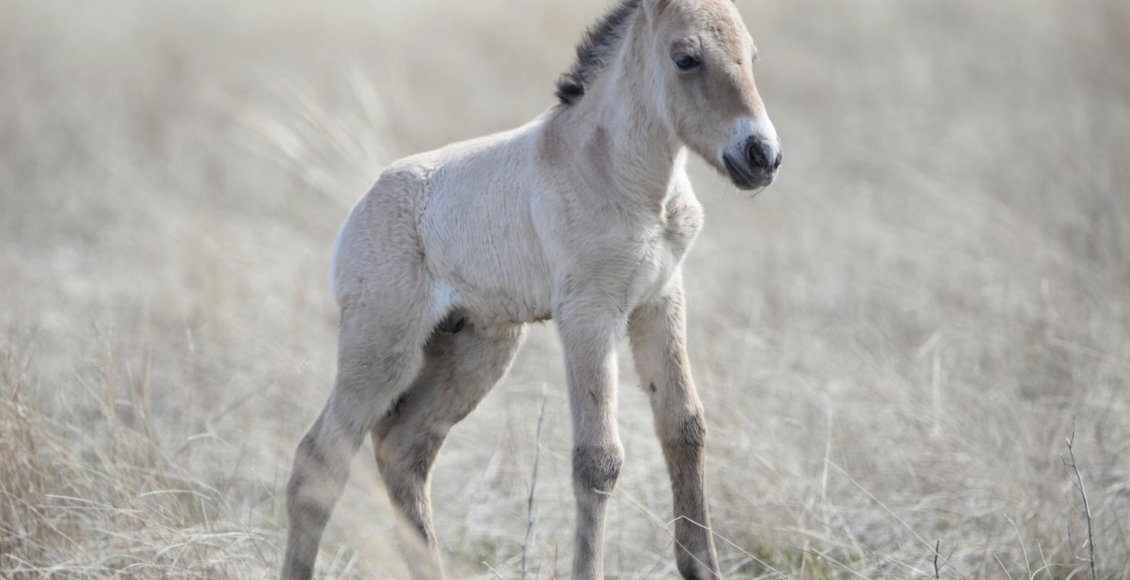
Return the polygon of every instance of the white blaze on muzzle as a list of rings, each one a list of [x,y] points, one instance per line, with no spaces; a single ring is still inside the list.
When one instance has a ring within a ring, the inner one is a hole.
[[[723,150],[721,155],[723,164],[735,185],[743,189],[767,186],[776,176],[781,158],[779,138],[774,126],[766,113],[756,116],[742,117],[735,121],[731,129],[731,140]]]

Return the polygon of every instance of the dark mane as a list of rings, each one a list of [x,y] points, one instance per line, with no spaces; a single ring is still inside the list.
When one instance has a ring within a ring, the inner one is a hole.
[[[631,17],[640,5],[640,0],[621,0],[618,4],[603,16],[586,31],[576,49],[577,59],[568,71],[562,74],[556,82],[556,95],[563,105],[570,105],[580,100],[585,92],[585,85],[592,80],[593,76],[607,64],[606,60],[616,49],[623,37]]]

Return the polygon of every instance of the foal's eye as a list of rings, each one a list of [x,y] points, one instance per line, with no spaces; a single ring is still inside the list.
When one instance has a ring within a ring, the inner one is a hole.
[[[699,66],[702,63],[696,58],[689,55],[679,55],[675,57],[674,62],[679,69],[684,71],[692,69]]]

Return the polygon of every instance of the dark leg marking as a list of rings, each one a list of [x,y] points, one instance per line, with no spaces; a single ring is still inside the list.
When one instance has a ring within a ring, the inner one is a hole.
[[[576,448],[573,454],[573,467],[577,484],[586,490],[609,493],[613,490],[619,475],[623,461],[622,453],[618,450],[613,448],[584,446]]]

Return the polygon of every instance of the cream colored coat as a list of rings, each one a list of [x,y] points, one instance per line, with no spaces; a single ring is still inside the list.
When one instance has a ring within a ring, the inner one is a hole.
[[[341,308],[338,377],[324,411],[299,445],[288,493],[290,528],[284,578],[310,576],[323,528],[347,476],[349,459],[369,432],[390,496],[406,522],[405,546],[419,551],[413,573],[422,578],[443,575],[427,491],[432,463],[449,428],[471,411],[505,372],[521,340],[523,323],[555,319],[565,352],[574,436],[574,484],[578,503],[574,578],[603,577],[602,551],[605,505],[624,459],[615,421],[616,340],[629,333],[638,372],[649,394],[671,476],[677,517],[678,567],[686,578],[708,578],[719,571],[706,510],[704,467],[705,422],[685,352],[685,327],[680,265],[701,228],[704,216],[684,169],[688,147],[745,188],[764,187],[775,177],[780,160],[778,140],[752,81],[753,45],[734,6],[727,0],[627,0],[625,20],[609,43],[598,74],[585,78],[583,97],[554,107],[524,127],[403,159],[386,169],[370,192],[354,207],[339,234],[334,251],[334,291]]]

